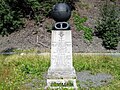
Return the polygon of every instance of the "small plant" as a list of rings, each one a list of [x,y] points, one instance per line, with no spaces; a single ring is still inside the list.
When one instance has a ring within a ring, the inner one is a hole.
[[[51,86],[57,86],[61,87],[65,87],[69,86],[67,87],[73,86],[73,82],[72,81],[68,81],[68,82],[63,83],[65,84],[61,83],[52,83]]]
[[[74,23],[76,27],[76,30],[80,31],[81,30],[85,31],[84,32],[84,38],[87,40],[91,41],[92,39],[92,29],[84,25],[84,24],[87,20],[87,18],[86,17],[82,18],[76,13],[74,11],[73,15]]]
[[[106,2],[103,6],[101,10],[101,18],[99,18],[98,23],[96,27],[96,35],[101,38],[102,38],[103,42],[103,46],[108,49],[116,49],[116,48],[118,45],[118,43],[120,39],[120,16],[119,18],[120,14],[118,7],[114,4],[108,3],[106,0]]]

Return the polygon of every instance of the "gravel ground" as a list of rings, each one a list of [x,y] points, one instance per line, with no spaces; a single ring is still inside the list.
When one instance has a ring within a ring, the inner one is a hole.
[[[96,75],[92,75],[90,71],[82,71],[77,73],[77,78],[80,82],[80,86],[81,88],[85,88],[89,89],[91,87],[97,87],[106,85],[110,83],[113,78],[112,75],[104,73],[97,73]]]
[[[89,89],[91,87],[98,87],[102,86],[107,85],[113,80],[113,76],[109,74],[103,73],[98,73],[95,75],[91,74],[91,71],[80,71],[82,72],[77,72],[77,79],[80,83],[78,87],[85,88],[85,89]],[[42,86],[41,83],[45,83],[46,81],[46,73],[42,76],[44,77],[44,81],[43,79],[42,81],[36,78],[34,78],[29,82],[24,85],[24,87],[27,87],[29,89],[35,90],[41,87]]]

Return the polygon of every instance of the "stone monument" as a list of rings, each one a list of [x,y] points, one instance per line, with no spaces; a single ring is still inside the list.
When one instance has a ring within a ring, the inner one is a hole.
[[[67,19],[68,21],[71,15],[71,10],[69,6],[65,3],[59,3],[55,5],[52,10],[52,17],[56,22],[54,26],[52,31],[51,46],[51,64],[48,71],[47,80],[47,84],[46,88],[56,89],[57,88],[66,88],[70,89],[72,88],[76,90],[77,90],[76,78],[76,74],[75,70],[73,66],[72,55],[72,36],[69,23],[68,24]],[[63,84],[62,85],[62,86],[59,85]],[[69,84],[70,82],[70,86]]]

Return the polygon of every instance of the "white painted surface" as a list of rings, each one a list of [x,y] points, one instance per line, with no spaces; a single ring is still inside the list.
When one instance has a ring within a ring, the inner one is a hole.
[[[57,31],[52,31],[52,35],[51,50],[51,68],[54,69],[63,69],[67,68],[71,69],[73,68],[72,61],[72,43],[71,34],[71,30],[65,30],[67,31],[60,30],[62,31],[58,30],[60,31],[55,30]]]

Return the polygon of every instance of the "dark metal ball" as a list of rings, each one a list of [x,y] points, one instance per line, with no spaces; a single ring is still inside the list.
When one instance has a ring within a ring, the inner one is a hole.
[[[69,4],[63,3],[59,3],[54,6],[53,7],[51,14],[52,17],[55,21],[60,22],[68,21],[71,15],[71,8],[67,5]]]

